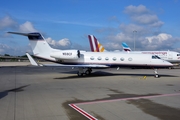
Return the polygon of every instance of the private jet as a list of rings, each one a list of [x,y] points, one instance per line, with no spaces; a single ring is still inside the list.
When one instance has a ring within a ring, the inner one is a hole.
[[[81,51],[76,49],[72,50],[71,49],[67,50],[53,49],[55,48],[50,47],[46,40],[44,38],[39,32],[28,33],[10,32],[7,33],[20,35],[25,36],[27,36],[29,40],[34,56],[56,63],[59,63],[59,66],[76,67],[78,68],[77,76],[82,76],[91,74],[93,68],[104,68],[117,67],[115,68],[124,67],[149,67],[154,68],[155,76],[158,77],[157,68],[161,68],[170,67],[172,66],[172,64],[164,60],[162,60],[155,56],[147,54],[129,54],[123,53],[103,52],[93,52]]]

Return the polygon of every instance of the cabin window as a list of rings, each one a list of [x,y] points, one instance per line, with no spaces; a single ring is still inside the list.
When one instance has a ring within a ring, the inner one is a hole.
[[[109,60],[108,56],[107,58],[106,56],[105,60]]]
[[[113,60],[116,61],[116,57],[113,57]]]
[[[94,60],[94,57],[92,56],[89,58],[92,60]]]
[[[132,61],[132,58],[128,58],[129,61]]]
[[[180,56],[180,54],[177,54],[177,56]]]
[[[123,56],[122,58],[120,58],[121,61],[125,61],[124,60]]]
[[[99,56],[98,59],[99,60],[103,59]]]

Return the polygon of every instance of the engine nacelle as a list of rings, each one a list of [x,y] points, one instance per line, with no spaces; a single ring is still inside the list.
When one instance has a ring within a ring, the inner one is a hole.
[[[80,51],[78,50],[64,50],[57,52],[53,52],[49,55],[52,57],[58,59],[76,59],[80,58]]]

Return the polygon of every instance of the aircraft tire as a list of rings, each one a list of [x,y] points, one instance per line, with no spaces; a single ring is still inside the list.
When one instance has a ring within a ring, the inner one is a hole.
[[[80,78],[81,75],[82,78],[83,74],[83,73],[78,72],[77,74]]]
[[[86,75],[90,75],[91,74],[91,70],[86,70],[85,73]]]
[[[155,74],[155,78],[159,78],[159,75],[157,74]]]

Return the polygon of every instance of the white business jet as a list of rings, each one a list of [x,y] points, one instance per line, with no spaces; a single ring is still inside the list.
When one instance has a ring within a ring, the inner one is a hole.
[[[138,54],[136,53],[143,54],[150,54],[155,55],[161,58],[162,59],[175,64],[176,63],[180,63],[180,53],[173,51],[132,51],[129,46],[125,43],[123,41],[122,45],[123,47],[123,51],[116,50],[112,52],[122,52],[127,51],[129,53],[134,53]],[[90,45],[91,49],[91,51],[96,52],[102,52],[106,51],[102,44],[100,44],[100,42],[95,38],[96,37],[92,35],[88,35]]]
[[[33,51],[34,56],[56,63],[59,63],[59,66],[79,67],[78,68],[78,76],[82,76],[85,74],[89,74],[92,72],[92,68],[101,68],[118,67],[116,68],[123,67],[146,67],[159,68],[170,67],[173,65],[172,64],[166,61],[159,59],[155,56],[146,54],[134,54],[118,53],[106,52],[102,53],[98,52],[88,52],[76,50],[63,50],[55,49],[51,48],[44,38],[41,34],[37,32],[31,33],[8,32],[8,33],[20,35],[27,36],[30,42],[31,47]],[[156,70],[155,68],[155,73],[157,77],[158,75]],[[54,66],[58,66],[58,65],[51,65]]]

